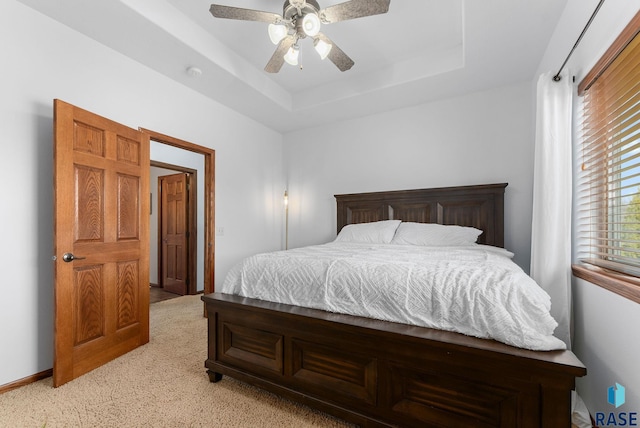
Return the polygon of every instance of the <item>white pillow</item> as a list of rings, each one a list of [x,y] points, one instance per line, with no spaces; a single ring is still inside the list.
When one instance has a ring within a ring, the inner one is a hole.
[[[472,227],[467,227],[452,225],[444,225],[428,223],[421,223],[403,222],[398,228],[394,237],[391,243],[405,245],[436,246],[456,246],[471,245],[476,243],[478,237],[483,231]]]
[[[334,242],[350,242],[373,243],[390,243],[394,236],[396,230],[402,221],[399,220],[386,220],[376,222],[352,224],[345,225],[340,232]]]
[[[503,248],[489,245],[477,244],[473,247],[486,251],[491,252],[498,255],[501,255],[508,258],[513,258],[515,254],[514,253]]]

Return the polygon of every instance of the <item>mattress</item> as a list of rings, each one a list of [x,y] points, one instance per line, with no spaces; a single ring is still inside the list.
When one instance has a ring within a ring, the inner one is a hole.
[[[359,316],[456,332],[480,338],[492,339],[521,348],[535,350],[566,349],[565,343],[552,335],[557,323],[550,314],[550,296],[511,259],[512,254],[501,248],[479,245],[456,247],[428,247],[409,245],[371,244],[331,242],[327,244],[259,254],[247,258],[232,268],[219,291],[229,294]]]

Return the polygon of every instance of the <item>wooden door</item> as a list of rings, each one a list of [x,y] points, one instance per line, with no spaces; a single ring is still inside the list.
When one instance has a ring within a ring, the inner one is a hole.
[[[167,291],[182,295],[187,293],[189,277],[189,193],[188,188],[190,175],[183,173],[160,177],[161,199],[160,217],[161,259],[161,285]]]
[[[58,100],[54,100],[54,183],[55,319],[53,384],[59,386],[149,341],[149,146],[148,139],[140,132]]]

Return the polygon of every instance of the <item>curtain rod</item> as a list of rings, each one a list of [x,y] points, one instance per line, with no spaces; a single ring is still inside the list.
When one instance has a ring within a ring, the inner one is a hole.
[[[604,0],[600,0],[597,6],[577,40],[557,73],[552,79],[557,82],[561,80],[560,74],[564,68],[573,53],[579,44],[583,37],[585,33],[591,24],[599,10],[604,2]]]

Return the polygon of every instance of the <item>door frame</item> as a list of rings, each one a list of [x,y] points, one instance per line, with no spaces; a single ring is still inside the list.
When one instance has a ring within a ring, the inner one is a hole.
[[[205,168],[204,179],[204,272],[204,293],[208,294],[213,292],[215,288],[214,280],[215,268],[215,162],[215,150],[214,150],[143,128],[138,129],[151,140],[164,144],[200,154],[204,155],[204,164]]]
[[[197,232],[197,170],[181,166],[150,160],[151,167],[156,167],[173,170],[178,173],[183,173],[189,175],[187,192],[188,196],[188,217],[187,229],[188,233],[187,260],[187,285],[186,294],[191,295],[197,294]],[[157,266],[158,270],[158,285],[164,288],[163,276],[162,227],[162,203],[161,180],[163,176],[159,176],[157,184],[158,188],[158,197],[156,202],[158,206],[157,214],[158,218],[158,232],[157,236],[158,256]]]

